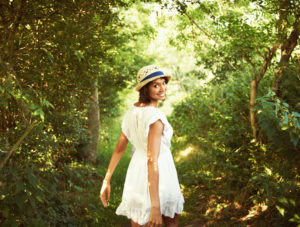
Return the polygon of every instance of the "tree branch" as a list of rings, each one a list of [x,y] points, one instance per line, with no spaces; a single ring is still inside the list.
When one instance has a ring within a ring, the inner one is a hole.
[[[7,152],[4,158],[1,162],[0,165],[0,169],[3,168],[3,167],[14,151],[20,146],[23,141],[28,135],[35,125],[36,124],[32,123],[28,125],[24,133],[23,134],[19,139],[13,146],[10,151]]]
[[[252,67],[253,69],[254,72],[256,68],[255,65],[250,58],[248,54],[245,54],[244,57],[246,61],[250,64],[251,64]]]
[[[195,25],[198,29],[204,33],[205,35],[216,43],[218,43],[212,36],[203,29],[200,25],[196,23],[192,17],[185,11],[184,12],[184,13],[189,19],[191,23]]]
[[[293,30],[288,38],[285,43],[282,44],[281,49],[281,57],[280,61],[278,65],[278,69],[276,71],[272,85],[272,90],[277,94],[275,95],[279,96],[279,92],[280,82],[283,70],[284,70],[285,65],[289,64],[288,63],[292,53],[297,45],[300,33],[300,14],[298,14],[295,23],[293,27]]]
[[[259,73],[256,79],[257,79],[258,84],[264,75],[268,67],[279,46],[276,42],[273,47],[269,49],[268,53],[265,55],[264,62],[259,71]]]

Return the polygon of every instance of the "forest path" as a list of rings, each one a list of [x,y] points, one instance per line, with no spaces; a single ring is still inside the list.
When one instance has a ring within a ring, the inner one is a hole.
[[[175,151],[174,158],[181,186],[185,200],[184,211],[180,219],[180,226],[188,227],[211,226],[272,226],[272,223],[267,223],[266,220],[272,220],[271,216],[276,212],[276,207],[269,207],[262,203],[255,206],[251,201],[250,196],[246,191],[239,188],[232,187],[228,188],[228,179],[225,175],[221,177],[217,177],[201,168],[201,165],[204,165],[205,158],[199,160],[199,151],[201,154],[201,149],[186,145],[183,150],[180,144],[175,145],[175,150],[179,149],[180,151]]]

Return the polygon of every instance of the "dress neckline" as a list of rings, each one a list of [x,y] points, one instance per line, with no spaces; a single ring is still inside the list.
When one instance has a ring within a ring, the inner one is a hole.
[[[132,105],[133,107],[138,108],[152,108],[159,109],[157,107],[151,106],[135,106],[133,103]]]

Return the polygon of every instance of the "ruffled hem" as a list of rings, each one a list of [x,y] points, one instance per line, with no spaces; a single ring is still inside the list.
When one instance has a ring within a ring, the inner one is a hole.
[[[121,215],[125,216],[129,219],[133,219],[132,220],[140,225],[142,225],[146,224],[148,219],[149,219],[149,212],[144,211],[140,209],[134,208],[128,205],[128,204],[124,202],[123,201],[117,209],[116,212],[117,215]]]
[[[184,201],[182,194],[175,204],[173,201],[167,201],[163,206],[161,209],[161,211],[162,215],[167,216],[171,218],[174,218],[175,214],[181,214],[183,210],[183,207]]]
[[[129,202],[123,200],[117,209],[116,212],[117,215],[121,215],[125,216],[129,219],[133,219],[132,220],[140,225],[145,225],[149,220],[150,212],[150,208],[146,209],[140,209],[132,207]],[[176,202],[169,200],[164,203],[161,207],[161,214],[165,216],[167,216],[171,218],[174,218],[175,214],[181,214],[183,210],[184,199],[182,195],[178,198]]]

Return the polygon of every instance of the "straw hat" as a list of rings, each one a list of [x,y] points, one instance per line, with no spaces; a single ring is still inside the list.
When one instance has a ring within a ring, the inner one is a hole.
[[[139,91],[143,86],[152,81],[158,78],[163,77],[167,77],[169,81],[171,78],[171,76],[167,75],[164,74],[157,66],[153,65],[149,65],[142,68],[138,71],[137,78],[137,83],[138,83],[135,89],[137,91]]]

